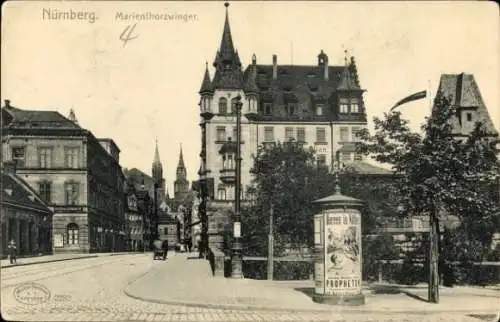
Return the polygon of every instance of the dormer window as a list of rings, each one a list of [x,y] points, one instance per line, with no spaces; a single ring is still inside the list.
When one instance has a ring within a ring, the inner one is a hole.
[[[341,103],[340,106],[340,113],[348,113],[349,111],[349,107],[347,103]]]
[[[471,114],[470,112],[466,114],[467,120],[468,122],[472,122],[472,112]]]
[[[290,116],[294,115],[296,112],[296,104],[294,103],[288,103],[286,106],[287,114]]]
[[[324,108],[323,104],[317,104],[316,107],[316,115],[320,116],[323,115],[323,108]]]
[[[359,113],[359,106],[357,102],[353,102],[352,104],[351,102],[351,112],[354,113]]]
[[[263,109],[264,115],[271,115],[272,113],[272,103],[264,103],[263,105]]]

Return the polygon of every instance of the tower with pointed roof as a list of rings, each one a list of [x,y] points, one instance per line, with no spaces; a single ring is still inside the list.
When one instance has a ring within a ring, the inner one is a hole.
[[[154,159],[152,165],[152,175],[153,181],[156,186],[157,208],[165,202],[165,180],[163,176],[163,169],[162,164],[160,158],[158,144],[158,140],[156,140]]]
[[[367,126],[366,110],[363,98],[363,90],[359,81],[357,64],[352,56],[348,59],[347,52],[343,64],[331,65],[327,54],[322,50],[317,56],[317,61],[310,65],[297,65],[279,64],[277,55],[272,56],[271,64],[259,63],[255,52],[247,67],[243,68],[231,34],[229,4],[225,3],[225,14],[221,40],[218,46],[213,64],[212,79],[209,65],[205,63],[201,81],[199,107],[201,119],[201,143],[199,179],[195,186],[203,187],[209,201],[206,207],[209,211],[209,244],[223,245],[223,230],[231,230],[231,219],[235,197],[236,159],[236,133],[235,98],[241,96],[242,109],[241,128],[241,187],[243,203],[250,195],[252,156],[256,154],[260,146],[271,146],[278,141],[284,142],[292,138],[306,148],[312,147],[315,151],[319,166],[330,165],[338,151],[344,162],[358,162],[362,158],[354,150],[354,142],[358,139],[355,133]]]
[[[176,171],[176,179],[174,183],[174,197],[176,201],[181,201],[186,195],[189,191],[189,182],[187,179],[187,173],[183,158],[182,145],[180,148],[180,152],[178,165]]]
[[[477,123],[481,124],[483,130],[492,138],[498,138],[498,131],[496,130],[483,99],[478,86],[475,80],[474,75],[465,73],[458,74],[445,74],[441,75],[440,81],[438,89],[438,93],[447,97],[456,108],[456,113],[450,121],[452,125],[453,134],[458,137],[464,137],[469,135],[474,129]],[[432,110],[433,114],[439,112],[435,105]]]

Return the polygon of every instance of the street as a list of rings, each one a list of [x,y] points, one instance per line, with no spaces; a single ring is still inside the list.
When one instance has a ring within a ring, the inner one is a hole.
[[[4,319],[31,321],[37,320],[52,321],[172,321],[350,321],[481,321],[481,319],[470,317],[463,313],[450,314],[446,313],[426,314],[422,312],[409,313],[337,311],[300,312],[242,309],[213,308],[191,305],[173,305],[157,303],[135,299],[126,295],[124,291],[128,284],[152,272],[156,274],[169,269],[169,265],[196,265],[194,261],[186,261],[183,254],[171,254],[166,262],[152,260],[151,254],[135,254],[132,255],[101,257],[15,267],[3,269],[1,273],[2,289],[2,315]],[[20,285],[30,285],[25,283],[35,283],[44,287],[50,292],[50,297],[35,303],[23,304],[15,294]],[[148,287],[155,293],[159,285],[149,281]],[[198,289],[193,289],[186,293],[192,293],[194,299],[197,293],[202,291],[203,285]],[[183,272],[178,272],[181,279]],[[163,292],[169,292],[167,287]]]

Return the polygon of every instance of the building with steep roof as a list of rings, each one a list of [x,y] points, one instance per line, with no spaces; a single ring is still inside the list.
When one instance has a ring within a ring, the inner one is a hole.
[[[235,194],[236,119],[235,110],[238,95],[242,97],[241,143],[242,171],[242,197],[245,198],[251,181],[252,154],[256,154],[259,146],[271,146],[277,141],[285,142],[291,139],[315,150],[318,158],[318,164],[330,164],[338,151],[343,162],[361,161],[362,156],[355,153],[354,144],[349,144],[357,140],[356,133],[367,126],[366,108],[363,97],[364,90],[361,86],[354,57],[344,57],[344,64],[337,66],[329,64],[328,55],[321,50],[317,57],[317,62],[310,65],[279,65],[277,56],[273,55],[271,64],[262,64],[257,62],[257,56],[253,54],[251,63],[243,70],[242,63],[232,39],[229,20],[228,5],[226,2],[226,13],[220,46],[213,63],[215,73],[212,80],[207,63],[199,92],[200,98],[201,131],[202,145],[200,156],[199,182],[205,187],[210,200],[206,207],[209,220],[208,227],[211,244],[222,245],[222,231],[231,229],[230,222]]]
[[[459,137],[468,135],[474,130],[476,123],[481,123],[482,129],[493,138],[498,138],[498,132],[495,128],[474,77],[472,74],[461,73],[459,74],[445,74],[441,75],[438,92],[450,100],[450,103],[458,109],[450,121],[453,127],[453,133]],[[437,113],[435,105],[432,112]]]
[[[185,166],[183,156],[182,147],[181,145],[178,164],[176,171],[176,179],[174,182],[174,199],[179,202],[180,202],[185,198],[189,191],[189,182],[187,179],[187,171]]]
[[[16,174],[30,185],[54,211],[52,226],[53,240],[53,249],[55,253],[82,253],[119,250],[120,241],[124,235],[124,178],[119,161],[119,150],[113,140],[96,138],[92,133],[77,124],[74,110],[68,119],[57,112],[20,109],[11,105],[8,99],[2,109],[2,154],[5,160],[16,161]]]
[[[51,253],[52,249],[52,240],[51,236],[52,220],[52,211],[44,200],[23,179],[16,175],[15,162],[6,162],[0,174],[1,178],[1,195],[0,199],[1,203],[0,207],[1,229],[0,253],[3,257],[7,255],[7,245],[10,240],[14,240],[19,255],[37,255],[43,253]]]

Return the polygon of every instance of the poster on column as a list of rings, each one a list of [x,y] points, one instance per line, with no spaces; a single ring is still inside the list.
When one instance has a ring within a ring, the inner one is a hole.
[[[326,254],[325,259],[326,276],[325,287],[325,293],[338,296],[359,294],[361,289],[361,230],[360,215],[358,211],[354,211],[337,212],[327,213],[325,229]]]

